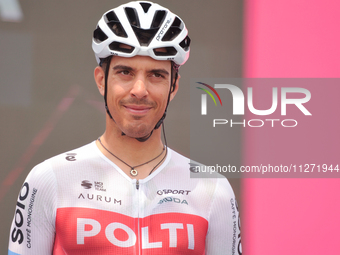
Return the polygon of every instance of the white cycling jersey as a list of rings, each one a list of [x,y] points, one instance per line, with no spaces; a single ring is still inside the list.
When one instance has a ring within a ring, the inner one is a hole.
[[[125,254],[138,255],[165,254],[216,254],[241,254],[240,226],[236,200],[229,182],[224,178],[190,178],[190,160],[170,149],[164,163],[149,176],[139,181],[130,178],[101,152],[94,142],[85,146],[49,159],[38,165],[30,172],[19,194],[9,238],[9,255],[82,254]]]

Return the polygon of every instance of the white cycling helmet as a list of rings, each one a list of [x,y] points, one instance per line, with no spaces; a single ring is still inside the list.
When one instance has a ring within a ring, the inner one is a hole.
[[[124,4],[105,13],[99,21],[93,35],[92,46],[98,64],[100,64],[101,60],[111,56],[132,57],[138,55],[149,56],[157,60],[168,60],[172,61],[177,65],[183,65],[189,57],[190,47],[190,39],[184,23],[181,19],[166,8],[154,3],[145,1],[137,1]]]

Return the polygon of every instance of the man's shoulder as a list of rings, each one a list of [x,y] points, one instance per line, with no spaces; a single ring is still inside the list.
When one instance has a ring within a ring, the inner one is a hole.
[[[182,169],[184,168],[185,171],[189,173],[188,177],[194,180],[198,180],[202,182],[208,182],[215,183],[215,185],[220,182],[220,185],[224,185],[229,187],[230,185],[226,177],[220,173],[216,171],[206,171],[204,170],[209,169],[209,167],[197,161],[191,159],[171,149],[170,148],[171,154],[171,165]]]
[[[73,166],[74,167],[85,162],[98,155],[98,153],[95,153],[96,148],[94,147],[96,146],[94,142],[90,143],[72,150],[67,151],[59,154],[47,159],[42,162],[38,164],[31,170],[30,175],[39,176],[49,174],[47,175],[51,175],[57,170],[62,169],[66,169]]]
[[[96,150],[96,147],[95,142],[92,142],[77,148],[64,152],[45,160],[45,162],[54,163],[59,162],[59,163],[63,162],[67,163],[68,162],[75,162],[91,158],[98,155],[95,150]]]
[[[210,173],[203,173],[197,171],[204,169],[204,164],[200,163],[182,155],[175,151],[171,149],[171,161],[167,170],[167,179],[168,183],[173,183],[174,186],[184,187],[188,190],[195,191],[196,197],[204,200],[205,201],[211,201],[215,200],[223,203],[226,201],[230,201],[230,199],[235,199],[233,190],[228,180],[225,176],[221,174],[216,172]]]
[[[171,154],[171,160],[176,163],[181,164],[190,162],[190,159],[187,157],[174,150],[170,148],[168,148],[168,149]]]
[[[171,149],[170,148],[171,153],[171,157],[172,163],[183,167],[184,165],[190,172],[190,177],[195,178],[213,179],[220,178],[224,179],[226,177],[217,171],[211,171],[210,167],[202,163],[195,160],[189,158]]]

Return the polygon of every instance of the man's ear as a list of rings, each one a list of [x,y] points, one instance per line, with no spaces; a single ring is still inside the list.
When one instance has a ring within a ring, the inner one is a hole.
[[[180,75],[178,73],[178,76],[176,82],[174,86],[174,88],[170,95],[170,101],[174,98],[178,90],[179,84]]]
[[[99,66],[97,66],[94,70],[94,78],[97,85],[97,87],[101,95],[104,96],[105,92],[105,74],[103,68]]]

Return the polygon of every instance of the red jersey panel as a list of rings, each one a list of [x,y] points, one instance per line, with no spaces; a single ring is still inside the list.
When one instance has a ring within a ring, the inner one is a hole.
[[[107,254],[141,254],[145,255],[160,254],[204,254],[206,233],[208,228],[208,221],[200,216],[178,213],[168,213],[152,215],[142,218],[133,218],[122,214],[94,209],[82,208],[62,208],[57,210],[56,229],[56,236],[53,255],[76,254],[74,255]]]

